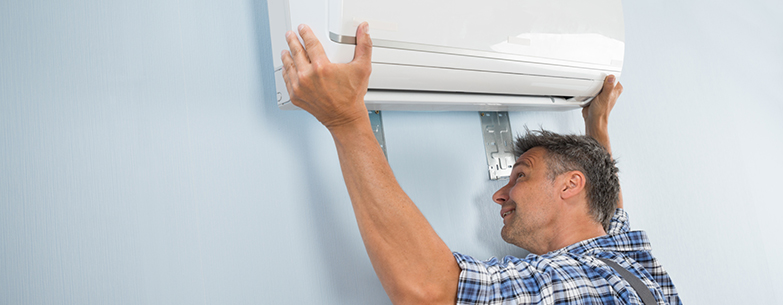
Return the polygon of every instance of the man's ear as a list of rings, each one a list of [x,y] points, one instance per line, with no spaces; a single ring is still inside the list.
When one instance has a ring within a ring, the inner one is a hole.
[[[562,181],[560,195],[562,199],[569,199],[581,193],[585,189],[587,181],[585,176],[582,172],[578,171],[571,171],[563,174],[563,179]]]

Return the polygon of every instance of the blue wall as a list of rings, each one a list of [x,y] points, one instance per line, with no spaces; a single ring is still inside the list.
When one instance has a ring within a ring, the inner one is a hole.
[[[0,304],[376,304],[389,302],[364,252],[329,133],[306,113],[276,109],[265,1],[22,1],[0,0]],[[656,253],[689,304],[770,303],[783,295],[783,284],[777,275],[783,272],[780,175],[783,171],[783,102],[778,91],[783,81],[783,8],[780,1],[666,1],[625,3],[627,50],[622,81],[626,89],[612,117],[610,128],[633,228],[648,230]],[[482,258],[526,253],[505,244],[499,237],[499,208],[489,197],[503,183],[488,181],[477,113],[384,112],[389,161],[401,184],[452,249]],[[580,113],[511,113],[513,129],[542,126],[559,132],[582,132]]]

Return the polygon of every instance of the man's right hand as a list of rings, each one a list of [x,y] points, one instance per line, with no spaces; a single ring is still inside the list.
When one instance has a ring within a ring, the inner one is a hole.
[[[332,132],[339,128],[367,118],[367,111],[364,101],[371,71],[371,60],[372,44],[368,32],[368,25],[365,21],[358,27],[356,32],[357,42],[354,58],[350,63],[344,64],[333,63],[329,61],[321,44],[308,26],[300,25],[298,30],[305,44],[304,48],[294,33],[290,31],[285,35],[291,52],[284,50],[281,54],[284,68],[283,75],[289,95],[293,104],[310,113]]]
[[[608,117],[616,102],[623,90],[623,86],[618,82],[616,84],[616,79],[614,75],[610,75],[605,78],[601,92],[590,102],[590,104],[582,109],[582,113],[585,123],[585,127],[586,135],[594,138],[600,143],[611,153],[611,148],[608,133]]]

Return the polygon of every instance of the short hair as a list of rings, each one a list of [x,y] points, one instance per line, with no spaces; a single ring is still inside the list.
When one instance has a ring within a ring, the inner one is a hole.
[[[586,177],[586,194],[589,211],[594,220],[601,224],[606,232],[619,200],[619,184],[618,169],[615,161],[604,147],[597,141],[591,137],[582,135],[563,135],[544,130],[532,131],[525,127],[526,134],[517,136],[514,151],[517,158],[530,149],[536,147],[543,147],[547,152],[544,157],[548,170],[548,178],[553,181],[559,175],[574,170],[582,172]]]

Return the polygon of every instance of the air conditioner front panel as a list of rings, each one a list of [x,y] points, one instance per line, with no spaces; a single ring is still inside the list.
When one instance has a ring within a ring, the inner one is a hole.
[[[594,96],[600,89],[605,76],[611,74],[620,77],[620,71],[616,68],[604,66],[580,67],[561,62],[557,63],[536,61],[500,60],[486,57],[446,54],[435,52],[373,47],[373,72],[370,79],[370,89],[377,89],[488,93],[528,95],[563,96]],[[330,58],[335,58],[339,62],[347,62],[352,59],[354,46],[327,41],[323,44]]]
[[[596,82],[592,79],[567,78],[526,74],[504,73],[478,70],[450,69],[435,67],[374,63],[369,88],[376,89],[465,93],[501,94],[516,95],[549,96],[574,96],[589,95],[590,91],[596,89]]]
[[[329,32],[342,36],[354,36],[356,27],[365,20],[370,23],[372,36],[378,40],[392,43],[397,42],[410,45],[433,46],[459,53],[469,51],[491,54],[501,57],[512,55],[611,66],[623,62],[624,34],[621,0],[486,0],[482,1],[462,0],[394,0],[329,0]]]

